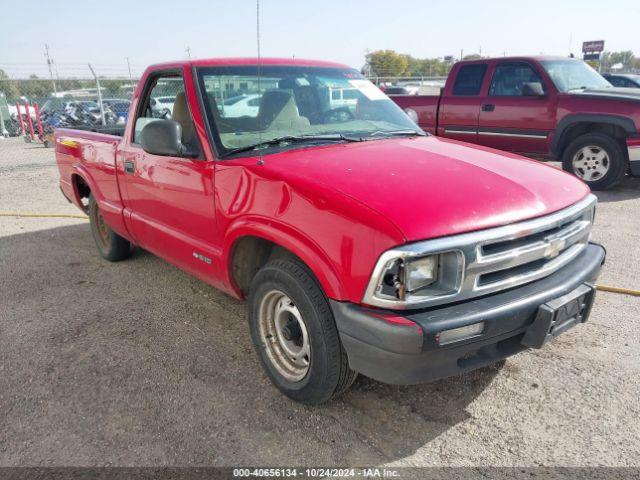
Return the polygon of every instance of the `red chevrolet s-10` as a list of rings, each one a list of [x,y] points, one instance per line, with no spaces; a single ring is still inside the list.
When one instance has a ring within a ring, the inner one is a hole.
[[[248,316],[253,343],[269,378],[283,393],[302,403],[319,404],[347,389],[359,373],[386,383],[407,384],[428,381],[479,368],[528,348],[536,348],[587,319],[594,299],[594,282],[605,259],[605,250],[589,240],[597,201],[583,182],[560,170],[521,157],[426,134],[402,110],[356,70],[336,63],[285,59],[211,59],[154,65],[146,70],[134,93],[127,123],[121,131],[105,132],[59,129],[54,134],[62,194],[88,214],[98,252],[109,261],[124,260],[138,245],[232,296],[248,299]],[[174,96],[171,106],[153,99]]]

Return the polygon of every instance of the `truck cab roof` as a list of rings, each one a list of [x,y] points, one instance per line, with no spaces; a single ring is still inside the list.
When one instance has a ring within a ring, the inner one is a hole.
[[[212,58],[189,60],[181,60],[150,65],[146,70],[150,71],[169,68],[192,67],[240,66],[269,65],[306,66],[311,66],[331,68],[353,68],[340,63],[325,61],[305,59],[282,58],[268,57],[264,58],[252,57],[231,57],[229,58],[221,57],[219,58]]]

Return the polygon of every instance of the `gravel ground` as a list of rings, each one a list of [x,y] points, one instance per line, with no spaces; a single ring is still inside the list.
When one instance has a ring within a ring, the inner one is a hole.
[[[590,322],[563,335],[542,350],[525,352],[493,367],[430,384],[407,387],[387,386],[361,377],[348,394],[325,406],[310,408],[293,403],[273,389],[261,369],[250,342],[244,304],[226,296],[142,250],[125,263],[109,264],[98,257],[85,220],[0,217],[0,466],[41,465],[61,466],[118,465],[263,465],[548,466],[640,466],[640,336],[638,328],[640,298],[600,292]],[[60,195],[52,150],[13,139],[0,141],[0,212],[78,213]],[[614,191],[601,194],[593,238],[606,244],[609,254],[600,283],[640,289],[640,179],[629,179]]]

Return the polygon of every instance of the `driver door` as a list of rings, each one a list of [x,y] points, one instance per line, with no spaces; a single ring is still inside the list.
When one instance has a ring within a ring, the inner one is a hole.
[[[555,126],[556,102],[544,80],[532,65],[526,62],[508,62],[499,62],[494,69],[487,95],[482,98],[479,119],[477,143],[502,150],[526,153],[548,153],[549,137]],[[526,84],[537,84],[544,94],[538,95],[527,95]]]
[[[182,125],[183,143],[192,142],[193,146],[200,148],[198,138],[195,132],[181,72],[169,72],[149,78],[137,107],[129,142],[118,155],[120,177],[121,191],[133,234],[140,246],[200,277],[209,279],[216,276],[213,270],[218,250],[213,243],[215,232],[214,185],[214,164],[205,160],[202,154],[197,158],[184,158],[155,155],[145,152],[140,145],[140,132],[145,125],[161,118],[172,119]],[[152,107],[154,97],[174,96],[175,100],[172,106],[161,111]]]

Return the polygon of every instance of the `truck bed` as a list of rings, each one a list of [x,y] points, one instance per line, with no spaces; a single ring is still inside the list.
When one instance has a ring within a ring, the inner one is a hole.
[[[116,150],[122,138],[122,132],[110,130],[115,133],[107,133],[92,131],[88,129],[70,129],[64,128],[54,130],[56,160],[60,173],[60,186],[65,196],[72,202],[82,209],[86,211],[86,200],[82,203],[83,187],[77,183],[78,173],[82,172],[85,179],[91,179],[95,184],[87,185],[95,195],[99,195],[102,200],[113,207],[111,221],[118,225],[118,207],[121,202],[116,179]]]
[[[57,130],[81,131],[85,131],[98,133],[116,136],[121,137],[124,135],[125,125],[108,125],[104,126],[100,125],[96,126],[78,126],[70,128],[58,129]]]
[[[410,108],[415,111],[418,117],[418,125],[425,131],[432,134],[436,134],[439,103],[441,97],[438,95],[396,95],[389,97],[403,109]]]

